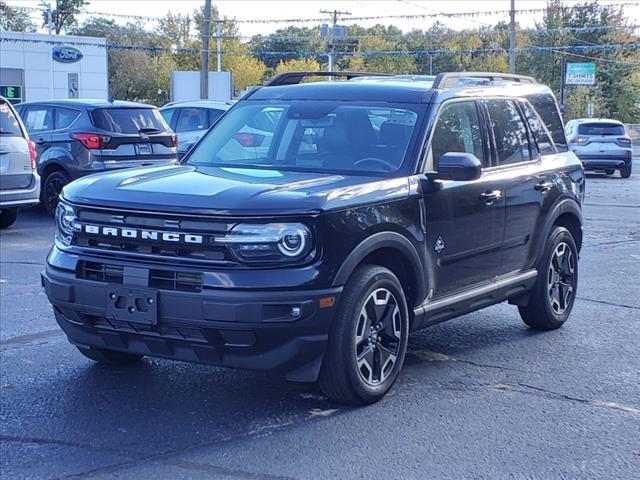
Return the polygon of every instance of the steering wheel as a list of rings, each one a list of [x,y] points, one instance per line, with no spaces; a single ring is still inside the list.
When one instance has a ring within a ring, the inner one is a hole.
[[[383,159],[376,157],[368,157],[357,160],[352,166],[357,167],[368,162],[373,164],[377,164],[383,166],[382,171],[394,171],[397,167],[393,164]]]

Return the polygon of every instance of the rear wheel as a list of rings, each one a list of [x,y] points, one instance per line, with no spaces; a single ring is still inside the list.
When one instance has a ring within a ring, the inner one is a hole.
[[[12,225],[16,220],[18,212],[18,208],[7,208],[0,211],[0,228],[6,228]]]
[[[559,328],[568,318],[572,309],[576,296],[578,277],[578,254],[575,242],[570,232],[565,227],[557,226],[552,231],[546,243],[543,255],[538,265],[538,278],[530,294],[530,300],[528,306],[518,308],[522,319],[526,324],[535,329],[547,330]]]
[[[631,165],[626,166],[628,167],[624,167],[620,169],[620,174],[622,178],[629,178],[632,170]]]
[[[54,215],[59,201],[59,197],[65,185],[69,183],[69,178],[65,172],[61,170],[56,170],[48,175],[45,180],[42,189],[41,202],[48,214],[52,216]]]
[[[78,350],[86,357],[96,362],[111,365],[124,365],[133,364],[139,361],[144,356],[140,355],[114,351],[100,348],[92,347],[86,349],[78,347]]]
[[[402,367],[406,351],[408,335],[408,313],[406,299],[400,283],[396,276],[388,269],[372,265],[365,265],[356,270],[347,284],[329,336],[329,342],[319,379],[320,387],[326,395],[335,401],[348,404],[363,405],[372,403],[382,398],[393,385]]]

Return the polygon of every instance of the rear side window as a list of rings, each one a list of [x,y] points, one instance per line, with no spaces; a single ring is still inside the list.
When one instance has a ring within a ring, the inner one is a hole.
[[[556,147],[559,152],[567,152],[567,143],[562,121],[554,97],[550,94],[537,94],[528,96],[527,99],[536,110],[550,133]]]
[[[486,102],[492,128],[496,145],[498,160],[498,165],[508,165],[531,160],[531,152],[529,147],[527,131],[524,123],[516,106],[515,102],[508,100],[491,100]]]
[[[625,131],[623,126],[618,124],[598,122],[599,123],[587,123],[579,125],[578,130],[579,135],[595,136],[620,136],[625,135]]]
[[[23,118],[27,132],[39,132],[53,130],[53,109],[50,107],[41,107],[34,106],[26,108],[26,112]]]
[[[455,152],[470,153],[474,155],[486,166],[482,138],[482,133],[476,104],[472,101],[450,103],[444,106],[435,125],[431,144],[433,161],[436,166],[440,157],[448,152]]]
[[[208,129],[207,110],[202,108],[181,108],[176,127],[176,132],[195,131]]]
[[[171,121],[176,109],[171,108],[173,109],[165,109],[160,111],[161,114],[165,121],[168,125],[171,125]]]
[[[6,103],[2,102],[0,105],[0,135],[5,136],[17,136],[21,137],[23,135],[20,126],[16,117],[10,108]]]
[[[556,153],[556,149],[550,137],[550,135],[546,127],[533,107],[527,102],[525,101],[521,103],[526,118],[532,132],[540,154],[545,155]]]
[[[209,110],[209,126],[211,126],[224,112],[224,110],[210,109]]]
[[[81,113],[76,110],[56,107],[55,110],[55,129],[63,129],[69,127]]]
[[[130,134],[164,132],[168,130],[168,127],[158,110],[149,108],[102,108],[93,110],[91,114],[94,126],[99,129],[115,133]]]

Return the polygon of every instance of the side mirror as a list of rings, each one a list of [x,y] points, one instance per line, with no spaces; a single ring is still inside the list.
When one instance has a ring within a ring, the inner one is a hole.
[[[457,181],[472,181],[480,178],[482,171],[482,165],[479,159],[474,155],[470,153],[458,152],[449,152],[442,155],[439,159],[436,166],[437,170],[436,178],[441,179],[445,179]]]

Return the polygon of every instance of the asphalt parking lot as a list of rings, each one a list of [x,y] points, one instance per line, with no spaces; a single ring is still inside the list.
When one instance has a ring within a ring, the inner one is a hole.
[[[52,240],[53,222],[37,209],[23,212],[14,227],[0,234],[1,473],[3,478],[268,479],[299,478],[475,478],[479,479],[524,478],[637,479],[640,465],[640,174],[623,181],[617,174],[613,177],[589,175],[585,211],[585,241],[581,256],[579,295],[570,321],[560,330],[542,333],[529,331],[518,317],[515,307],[503,304],[413,334],[403,375],[389,396],[367,408],[346,408],[329,402],[311,385],[289,383],[276,376],[153,359],[129,368],[106,368],[94,364],[76,352],[58,328],[40,286],[39,273]]]

